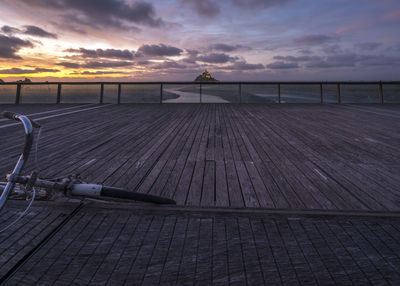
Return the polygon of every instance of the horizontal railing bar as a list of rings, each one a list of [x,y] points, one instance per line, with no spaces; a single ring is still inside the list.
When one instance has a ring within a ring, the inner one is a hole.
[[[166,85],[170,84],[179,85],[184,85],[207,84],[214,85],[223,84],[231,84],[235,85],[240,84],[244,85],[249,84],[274,85],[278,84],[287,85],[308,85],[331,84],[365,85],[388,84],[400,84],[400,81],[373,81],[369,82],[347,81],[321,81],[303,82],[305,81],[297,82],[289,82],[281,81],[277,82],[261,81],[234,81],[206,82],[198,82],[176,81],[164,81],[162,82],[30,82],[28,83],[22,82],[19,84],[25,85],[55,85],[59,84],[68,85],[96,85],[100,84],[109,85],[116,85],[120,84],[133,85],[139,85],[150,84],[159,85],[161,84]],[[17,82],[2,82],[0,85],[14,85],[18,84]]]

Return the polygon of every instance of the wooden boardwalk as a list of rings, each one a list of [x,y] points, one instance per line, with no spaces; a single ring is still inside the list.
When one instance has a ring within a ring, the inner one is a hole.
[[[400,105],[306,105],[166,104],[120,105],[0,105],[0,111],[11,110],[31,115],[43,125],[38,155],[40,177],[57,176],[79,173],[85,180],[173,198],[178,202],[177,206],[154,206],[142,203],[102,203],[95,201],[35,201],[32,211],[15,225],[0,234],[0,285],[159,285],[400,285]],[[4,176],[13,167],[23,143],[23,131],[19,124],[0,119],[0,176]],[[0,229],[8,224],[27,203],[19,201],[12,201],[0,215]],[[27,167],[27,172],[36,166],[32,158]]]
[[[400,211],[400,106],[299,105],[169,104],[156,105],[129,105],[87,106],[36,115],[32,118],[51,117],[39,120],[43,125],[38,155],[41,176],[56,176],[78,172],[88,181],[122,187],[141,192],[165,196],[176,200],[179,205],[210,207],[352,210],[369,211]],[[0,121],[0,149],[0,175],[6,174],[12,166],[22,143],[21,126],[1,127],[10,123],[6,121]],[[56,108],[55,106],[12,106],[1,108],[21,111],[28,114]],[[61,113],[70,113],[65,115],[52,117]]]
[[[6,232],[0,233],[0,284],[6,281],[6,285],[211,285],[400,285],[400,219],[375,217],[276,215],[209,212],[180,212],[164,210],[152,210],[146,211],[129,207],[121,208],[108,205],[86,205],[73,212],[75,206],[71,204],[44,205],[39,202],[29,215]],[[15,211],[11,209],[0,217],[1,223]]]

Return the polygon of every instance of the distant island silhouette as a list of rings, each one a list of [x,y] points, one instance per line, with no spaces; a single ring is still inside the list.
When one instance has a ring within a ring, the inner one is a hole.
[[[19,83],[31,83],[32,81],[30,79],[26,78],[23,80],[19,80],[15,82]]]
[[[202,74],[197,77],[196,76],[195,82],[218,82],[218,80],[217,80],[211,76],[211,75],[206,69]]]

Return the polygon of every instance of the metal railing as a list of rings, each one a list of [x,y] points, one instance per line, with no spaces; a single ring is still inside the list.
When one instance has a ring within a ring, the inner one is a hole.
[[[394,103],[400,103],[400,82],[384,82],[377,82],[200,82],[72,82],[0,83],[0,104],[11,103],[115,103],[179,103],[183,102],[200,103],[306,103]]]

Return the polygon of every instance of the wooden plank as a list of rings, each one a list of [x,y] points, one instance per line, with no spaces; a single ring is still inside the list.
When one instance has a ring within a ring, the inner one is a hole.
[[[203,206],[214,206],[216,201],[216,165],[215,161],[207,161],[205,162],[204,173],[203,183],[202,187],[200,205]]]

